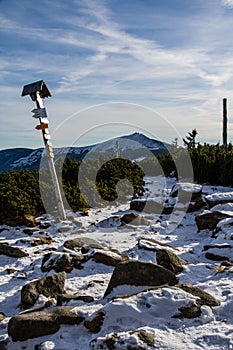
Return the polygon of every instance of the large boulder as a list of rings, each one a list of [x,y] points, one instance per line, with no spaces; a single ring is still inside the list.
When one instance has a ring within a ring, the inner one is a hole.
[[[37,300],[40,294],[42,294],[47,297],[56,298],[58,294],[62,294],[64,293],[64,289],[66,277],[66,273],[64,272],[59,272],[61,273],[53,274],[53,275],[30,282],[24,286],[23,287],[21,291],[21,303],[22,307],[27,308],[29,308],[33,306]]]
[[[159,249],[161,250],[157,251],[156,258],[158,264],[171,271],[175,273],[176,274],[183,271],[183,265],[187,265],[189,263],[179,257],[174,253],[172,251],[163,249]]]
[[[104,297],[111,293],[114,288],[120,285],[147,286],[158,286],[166,284],[172,285],[176,284],[178,280],[175,274],[169,270],[161,266],[152,263],[135,260],[131,260],[126,262],[120,263],[116,266],[114,270],[107,288],[105,292]]]
[[[205,211],[196,216],[195,218],[198,230],[210,229],[211,230],[215,229],[217,224],[222,220],[227,218],[230,216],[226,214],[221,212],[215,211],[205,210]]]
[[[51,310],[43,311],[38,311],[26,313],[23,313],[11,318],[8,325],[8,334],[14,342],[17,341],[24,341],[28,339],[45,336],[51,334],[56,333],[59,329],[61,324],[70,324],[68,325],[80,324],[84,319],[82,316],[73,311],[74,307],[62,306],[64,307],[58,307]]]
[[[28,257],[29,255],[19,248],[17,247],[13,247],[11,246],[7,243],[0,243],[0,255],[5,255],[10,257],[19,258]]]

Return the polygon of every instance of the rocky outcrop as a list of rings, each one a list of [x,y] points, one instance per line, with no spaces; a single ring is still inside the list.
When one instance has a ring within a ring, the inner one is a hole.
[[[177,283],[177,279],[176,275],[172,272],[159,265],[151,263],[140,261],[135,260],[131,260],[127,262],[120,263],[116,266],[114,270],[107,288],[105,292],[104,297],[111,293],[114,288],[120,285],[147,286],[159,286],[165,284],[173,285]]]
[[[0,255],[5,255],[10,257],[19,258],[28,257],[29,255],[19,248],[17,247],[13,247],[11,246],[7,243],[0,243]]]
[[[66,272],[61,272],[44,278],[38,279],[29,283],[24,286],[23,287],[21,291],[21,306],[24,308],[29,308],[33,306],[38,298],[40,294],[42,294],[47,297],[56,298],[58,294],[63,294],[64,292],[64,288],[66,276]]]
[[[27,313],[23,313],[16,316],[10,319],[8,326],[8,333],[14,342],[17,341],[24,341],[28,339],[49,335],[57,332],[62,324],[71,325],[80,324],[84,319],[82,316],[71,310],[75,309],[73,307],[63,306],[64,307],[53,308],[55,309],[44,311],[38,311]]]
[[[176,255],[176,254],[169,250],[161,249],[157,252],[156,257],[157,263],[167,269],[175,273],[176,274],[183,271],[183,265],[187,265],[189,263],[188,262],[182,259]]]

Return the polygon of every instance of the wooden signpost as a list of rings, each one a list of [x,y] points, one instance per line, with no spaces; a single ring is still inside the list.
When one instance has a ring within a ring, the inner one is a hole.
[[[225,98],[223,98],[223,146],[225,151],[227,151],[227,99]]]
[[[40,122],[35,128],[42,131],[42,134],[48,160],[49,167],[53,184],[57,202],[59,215],[60,219],[65,220],[66,216],[58,180],[54,163],[54,155],[52,146],[51,141],[51,137],[49,133],[48,126],[49,122],[47,117],[46,110],[43,104],[43,98],[51,96],[51,94],[43,80],[26,85],[25,85],[23,89],[22,96],[30,95],[31,99],[36,102],[37,108],[31,111],[36,114],[32,115]]]

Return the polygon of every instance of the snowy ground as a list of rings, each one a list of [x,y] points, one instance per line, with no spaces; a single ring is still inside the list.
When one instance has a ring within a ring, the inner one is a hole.
[[[7,242],[11,245],[19,247],[28,253],[28,257],[17,259],[1,255],[0,274],[0,312],[5,314],[6,318],[0,323],[0,341],[7,339],[7,325],[10,318],[22,311],[19,307],[21,287],[30,281],[55,272],[45,273],[41,271],[42,256],[52,248],[58,251],[64,251],[63,241],[82,236],[96,239],[104,246],[114,248],[127,254],[131,258],[156,263],[156,252],[138,248],[138,241],[141,237],[154,239],[177,248],[176,254],[189,262],[182,273],[178,274],[179,283],[190,283],[201,288],[216,297],[221,302],[220,306],[212,308],[203,305],[201,316],[193,319],[178,319],[169,317],[175,313],[179,304],[186,297],[185,293],[176,294],[169,288],[159,291],[151,290],[141,294],[134,295],[126,299],[120,298],[113,300],[103,297],[114,268],[89,260],[80,271],[76,269],[66,275],[66,292],[92,296],[96,300],[89,304],[79,301],[72,301],[68,304],[82,311],[84,315],[90,316],[99,310],[104,310],[107,315],[99,333],[91,333],[81,324],[77,326],[62,326],[58,332],[51,335],[22,342],[13,342],[9,338],[7,348],[11,350],[22,349],[31,350],[35,349],[48,350],[52,349],[64,350],[109,349],[104,340],[113,333],[117,334],[116,349],[143,349],[143,344],[133,332],[139,329],[143,329],[155,335],[155,345],[151,348],[172,350],[185,349],[195,350],[204,349],[233,349],[233,275],[231,270],[216,274],[216,269],[221,263],[206,259],[202,247],[209,244],[213,241],[210,230],[198,232],[195,222],[195,216],[197,212],[186,214],[180,223],[174,222],[169,215],[164,215],[162,220],[158,221],[158,217],[151,214],[145,215],[149,223],[145,226],[128,225],[124,227],[100,227],[95,225],[98,221],[127,212],[130,205],[121,206],[90,210],[89,216],[77,216],[76,220],[82,224],[82,228],[77,228],[68,221],[57,224],[45,215],[44,220],[52,225],[42,232],[44,236],[48,235],[55,240],[48,246],[33,247],[26,241],[32,238],[23,233],[23,228],[1,227],[0,242]],[[162,178],[151,178],[148,184],[150,198],[158,198],[163,192]],[[228,192],[232,189],[204,186],[203,191],[206,195],[216,192]],[[126,286],[118,287],[117,295],[130,294],[136,290]],[[232,226],[226,225],[225,234],[230,234],[233,230]],[[167,184],[169,190],[175,182],[171,178]],[[57,230],[66,227],[68,231],[62,233]],[[15,269],[14,273],[9,273],[9,269]],[[180,217],[178,211],[175,216]],[[227,210],[232,211],[228,205]],[[149,302],[150,308],[146,306]]]

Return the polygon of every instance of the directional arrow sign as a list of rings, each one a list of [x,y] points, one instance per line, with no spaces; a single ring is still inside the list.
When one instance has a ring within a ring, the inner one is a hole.
[[[40,130],[44,130],[48,128],[48,124],[40,124],[36,126],[35,129]]]
[[[32,112],[36,114],[33,115],[34,118],[45,118],[47,117],[46,110],[45,108],[36,108],[38,109],[33,109]]]

